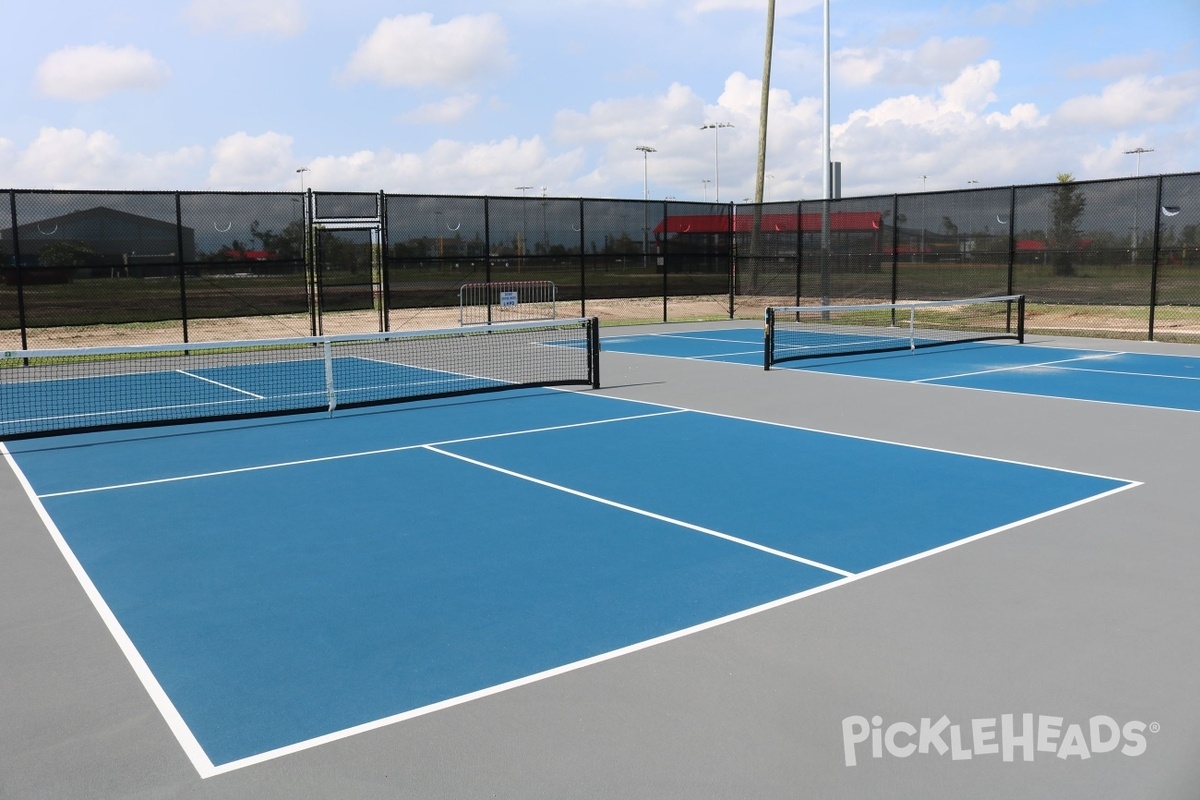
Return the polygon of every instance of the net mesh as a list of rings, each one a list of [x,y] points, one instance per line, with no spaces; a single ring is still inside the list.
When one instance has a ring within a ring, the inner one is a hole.
[[[57,350],[0,352],[0,439],[61,432],[315,411],[524,387],[578,384],[599,387],[598,323],[594,318],[535,323],[517,323],[440,331],[317,337],[258,341]]]
[[[1024,340],[1024,296],[1009,296],[941,301],[887,304],[771,307],[766,312],[764,367],[768,369],[775,363],[808,358],[914,349],[939,345],[994,339]]]

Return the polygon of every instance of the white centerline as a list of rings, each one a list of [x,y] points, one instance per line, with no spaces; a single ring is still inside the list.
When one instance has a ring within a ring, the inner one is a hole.
[[[481,461],[445,450],[433,445],[425,445],[424,449],[486,469],[601,504],[711,536],[845,577],[854,577],[853,573],[828,565],[718,531],[567,487]]]
[[[261,395],[193,373],[179,368],[176,372],[195,379],[209,383],[216,386],[246,395],[259,400],[265,399],[265,396]]]

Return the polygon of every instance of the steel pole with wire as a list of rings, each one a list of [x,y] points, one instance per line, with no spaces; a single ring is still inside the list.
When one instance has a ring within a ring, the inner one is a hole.
[[[823,25],[824,56],[823,61],[823,160],[822,166],[823,180],[822,227],[821,236],[821,292],[823,305],[829,305],[831,301],[830,204],[832,198],[830,96],[830,0],[825,0],[824,6]]]
[[[635,149],[643,154],[644,164],[644,192],[643,215],[643,272],[647,269],[648,261],[648,155],[658,151],[654,148],[647,145],[639,145]]]
[[[723,128],[729,128],[734,126],[730,123],[721,122],[717,123],[708,123],[702,126],[701,130],[714,129],[714,176],[715,202],[719,202],[719,130]]]

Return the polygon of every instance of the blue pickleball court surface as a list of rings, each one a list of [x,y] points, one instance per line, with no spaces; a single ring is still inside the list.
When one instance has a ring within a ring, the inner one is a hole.
[[[773,369],[806,371],[1071,399],[1193,411],[1200,411],[1200,358],[1195,357],[990,342],[951,344],[928,349],[802,359],[776,364]],[[763,337],[761,329],[733,328],[649,334],[632,334],[604,339],[605,349],[634,354],[763,366]]]
[[[154,430],[81,434],[6,444],[118,641],[127,636],[127,653],[202,775],[212,774],[652,643],[1128,488],[1129,481],[805,430],[567,391],[524,390],[483,397],[418,402],[385,410]]]

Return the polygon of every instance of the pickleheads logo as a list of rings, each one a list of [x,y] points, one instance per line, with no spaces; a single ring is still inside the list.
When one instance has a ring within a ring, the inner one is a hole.
[[[1086,761],[1095,755],[1115,753],[1136,758],[1147,751],[1147,734],[1159,733],[1159,723],[1148,724],[1135,720],[1122,723],[1106,715],[1093,716],[1085,722],[1065,722],[1063,717],[1026,713],[1021,715],[1005,714],[998,717],[972,719],[958,725],[945,715],[936,720],[922,717],[917,725],[902,720],[885,724],[882,717],[849,716],[842,720],[842,733],[846,767],[855,767],[861,756],[907,758],[916,754],[950,758],[954,762],[998,755],[1004,762],[1013,762],[1018,756],[1029,763],[1042,753],[1064,760],[1075,758]]]

